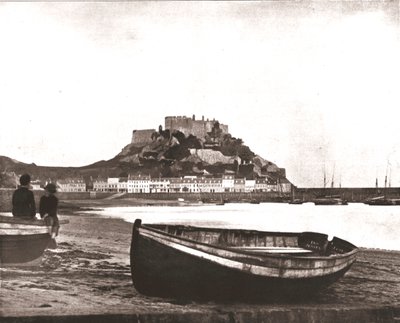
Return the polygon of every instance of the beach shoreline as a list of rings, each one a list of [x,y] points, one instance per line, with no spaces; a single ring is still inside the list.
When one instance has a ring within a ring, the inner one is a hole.
[[[221,304],[212,302],[203,303],[154,298],[141,295],[134,289],[131,278],[129,258],[132,224],[116,218],[102,217],[90,212],[85,202],[75,203],[68,201],[74,208],[68,209],[68,205],[60,210],[60,218],[70,222],[62,226],[58,239],[58,248],[54,250],[46,250],[41,265],[36,268],[1,268],[1,287],[0,296],[2,320],[21,321],[31,319],[64,317],[63,321],[77,314],[82,320],[98,315],[115,321],[136,317],[142,322],[147,320],[185,321],[184,318],[199,322],[207,314],[213,322],[218,317],[222,323],[227,318],[238,317],[248,317],[248,322],[257,321],[266,315],[271,318],[279,316],[289,322],[296,322],[295,312],[311,318],[325,317],[335,319],[354,316],[366,318],[365,315],[379,315],[383,322],[390,322],[400,315],[400,276],[400,252],[387,250],[361,249],[356,262],[345,276],[314,299],[295,303],[254,304],[238,303]],[[100,205],[90,206],[97,208],[117,204],[116,202],[104,202]]]

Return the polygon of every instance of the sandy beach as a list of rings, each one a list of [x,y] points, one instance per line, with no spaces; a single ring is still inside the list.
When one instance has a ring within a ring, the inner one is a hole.
[[[162,299],[146,297],[135,291],[131,279],[129,257],[132,224],[113,218],[101,218],[93,214],[82,214],[78,207],[74,212],[65,208],[61,211],[60,219],[67,219],[69,223],[62,226],[58,239],[58,249],[46,250],[41,265],[35,268],[1,268],[1,289],[0,293],[1,315],[5,318],[14,319],[44,315],[50,317],[56,315],[122,313],[187,313],[218,313],[230,311],[242,311],[256,313],[267,310],[287,310],[293,308],[306,308],[314,310],[329,309],[341,309],[390,308],[392,320],[400,315],[400,252],[391,251],[362,249],[355,264],[343,278],[313,299],[294,304],[246,304],[242,303],[230,304],[182,302],[171,299]]]

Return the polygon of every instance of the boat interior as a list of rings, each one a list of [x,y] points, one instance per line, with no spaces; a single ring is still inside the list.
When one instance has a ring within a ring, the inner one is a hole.
[[[314,232],[302,232],[298,233],[288,232],[267,232],[252,230],[228,229],[206,228],[182,225],[173,225],[151,224],[144,227],[155,230],[183,240],[189,240],[200,244],[211,245],[217,247],[229,249],[240,250],[244,252],[261,255],[266,253],[277,254],[289,254],[301,256],[324,256],[344,254],[358,248],[348,242],[335,237],[329,242],[328,235]]]

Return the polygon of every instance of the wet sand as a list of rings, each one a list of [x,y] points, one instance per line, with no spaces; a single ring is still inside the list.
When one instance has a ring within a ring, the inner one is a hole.
[[[58,239],[58,249],[46,250],[41,265],[35,268],[0,268],[1,280],[0,301],[2,317],[16,320],[41,315],[49,316],[111,313],[116,314],[149,313],[198,314],[201,322],[203,315],[217,315],[230,311],[234,312],[259,313],[284,310],[303,309],[332,311],[351,309],[369,309],[390,308],[390,317],[395,323],[400,315],[400,252],[379,250],[361,250],[356,262],[348,273],[340,280],[312,299],[296,303],[256,304],[234,303],[230,304],[185,302],[168,299],[149,298],[139,294],[132,285],[129,262],[129,253],[132,225],[119,219],[103,218],[89,214],[80,214],[79,210],[73,211],[65,209],[60,218],[69,220],[69,224],[62,225]]]

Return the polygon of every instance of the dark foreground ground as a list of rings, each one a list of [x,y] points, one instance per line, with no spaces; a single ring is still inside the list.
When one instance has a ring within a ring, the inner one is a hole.
[[[400,322],[400,252],[377,250],[361,250],[358,259],[349,272],[339,281],[312,299],[304,300],[294,303],[216,303],[212,302],[202,303],[145,297],[137,293],[131,282],[129,259],[129,253],[132,225],[117,219],[99,218],[93,215],[79,215],[79,211],[74,214],[61,216],[62,219],[68,219],[70,223],[62,226],[58,240],[58,249],[46,251],[41,266],[36,268],[8,268],[0,269],[1,286],[0,293],[0,322]]]

